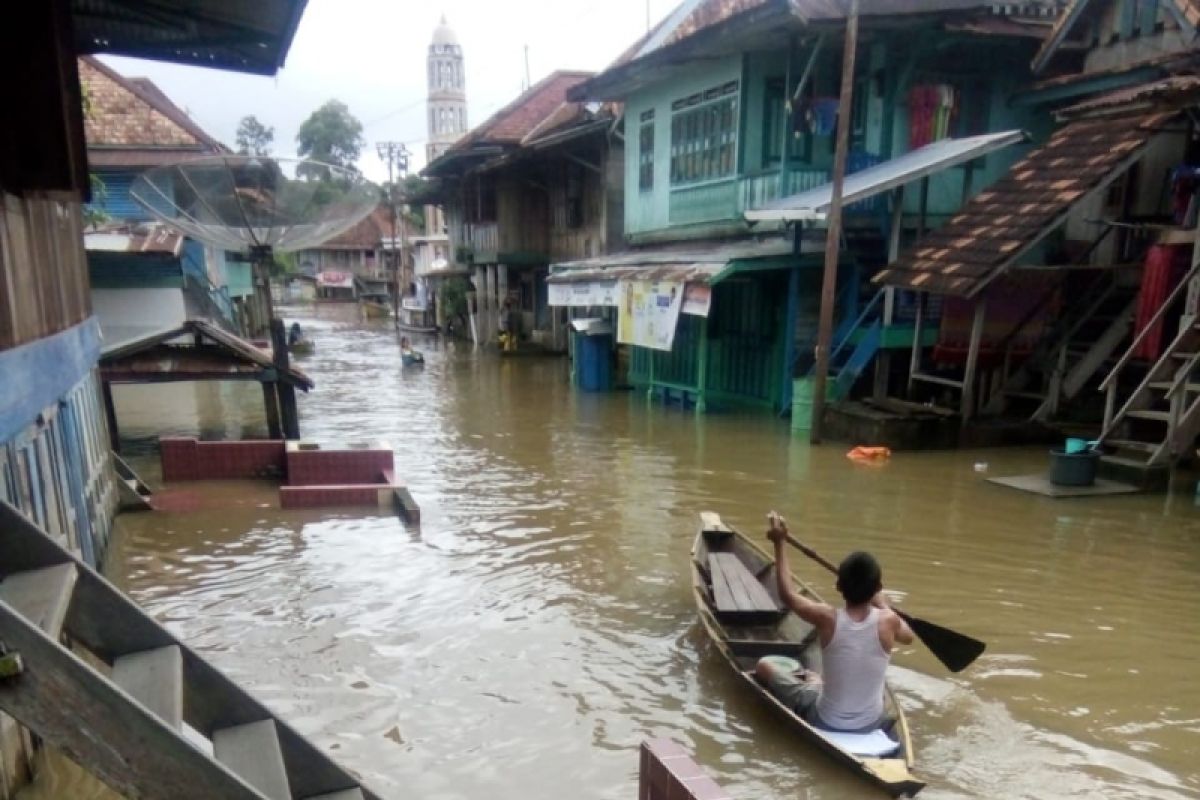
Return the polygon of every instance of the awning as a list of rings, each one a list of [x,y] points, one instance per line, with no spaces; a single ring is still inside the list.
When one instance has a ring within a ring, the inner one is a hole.
[[[919,244],[872,278],[875,283],[948,295],[973,296],[1066,221],[1073,208],[1107,186],[1134,163],[1171,114],[1112,120],[1082,120],[1062,127],[1045,143],[1012,167],[1005,176],[970,200],[950,221],[921,240]]]
[[[113,383],[143,383],[212,380],[253,380],[263,382],[284,382],[307,392],[315,384],[305,373],[291,366],[281,372],[269,352],[261,350],[250,343],[203,320],[189,320],[176,327],[137,334],[132,331],[123,331],[127,335],[116,336],[112,330],[106,330],[106,337],[113,336],[101,350],[100,367],[102,380]]]
[[[549,305],[578,307],[613,306],[618,305],[618,283],[623,280],[713,285],[746,268],[746,264],[765,263],[781,269],[794,263],[793,246],[790,240],[776,236],[768,239],[734,242],[700,243],[668,248],[659,248],[613,254],[589,259],[552,265],[547,281]]]
[[[915,180],[969,161],[994,151],[1027,140],[1024,131],[1014,130],[957,139],[945,139],[929,144],[886,162],[846,175],[843,186],[843,202],[847,204],[869,198]],[[745,219],[750,222],[788,222],[822,220],[832,201],[832,184],[828,183],[766,204],[759,208],[745,211]]]

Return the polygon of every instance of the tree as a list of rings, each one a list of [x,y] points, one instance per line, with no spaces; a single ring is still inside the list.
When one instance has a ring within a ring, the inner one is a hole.
[[[238,153],[245,155],[264,157],[269,155],[274,138],[274,128],[264,125],[253,115],[249,115],[242,118],[238,126],[235,137]]]
[[[356,171],[355,166],[365,142],[362,123],[352,115],[345,103],[331,99],[311,114],[300,127],[296,139],[300,157]],[[330,172],[326,169],[302,166],[298,172],[304,176],[312,176],[328,179]]]

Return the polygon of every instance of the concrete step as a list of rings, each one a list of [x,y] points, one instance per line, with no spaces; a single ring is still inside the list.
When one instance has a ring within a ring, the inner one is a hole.
[[[113,664],[113,681],[161,719],[174,730],[182,731],[183,693],[183,675],[181,650],[177,645],[165,647],[131,654],[117,658]]]
[[[1148,384],[1150,388],[1162,391],[1167,391],[1174,385],[1171,381],[1162,381],[1160,382],[1152,382]],[[1185,393],[1200,393],[1200,383],[1189,382],[1183,385]]]
[[[275,724],[272,719],[260,721],[218,730],[212,734],[215,758],[265,796],[271,800],[292,800],[289,785]]]
[[[1146,409],[1137,409],[1126,412],[1126,416],[1131,418],[1151,420],[1166,422],[1170,421],[1170,413],[1166,411],[1162,411]]]
[[[78,575],[74,561],[17,573],[7,577],[0,585],[0,598],[53,639],[59,639]]]
[[[1138,440],[1118,439],[1106,439],[1103,444],[1123,450],[1134,450],[1148,453],[1152,453],[1158,449],[1162,444],[1158,442],[1147,442]]]

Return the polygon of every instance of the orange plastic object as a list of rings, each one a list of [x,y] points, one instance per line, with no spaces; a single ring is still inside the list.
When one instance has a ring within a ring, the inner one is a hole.
[[[890,458],[891,454],[890,448],[882,446],[857,446],[846,453],[847,457],[854,461],[862,463],[881,463]]]

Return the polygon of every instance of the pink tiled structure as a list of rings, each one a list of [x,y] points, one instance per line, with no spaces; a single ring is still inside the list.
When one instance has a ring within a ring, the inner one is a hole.
[[[285,447],[282,441],[260,440],[225,442],[201,442],[193,438],[161,438],[160,443],[161,462],[164,482],[213,479],[283,478],[285,466]]]
[[[638,800],[730,800],[730,795],[718,784],[693,760],[682,746],[668,739],[660,738],[644,741],[641,747]]]
[[[393,470],[393,452],[389,449],[362,449],[326,450],[296,449],[289,447],[286,456],[288,484],[294,486],[368,484],[382,482],[384,473]]]
[[[287,476],[280,489],[281,508],[316,508],[342,506],[373,506],[396,509],[412,525],[420,522],[420,510],[405,486],[394,479],[393,452],[386,446],[325,450],[295,442],[268,440],[221,442],[200,442],[193,438],[161,438],[160,443],[163,478],[166,482],[217,479],[245,479]]]

